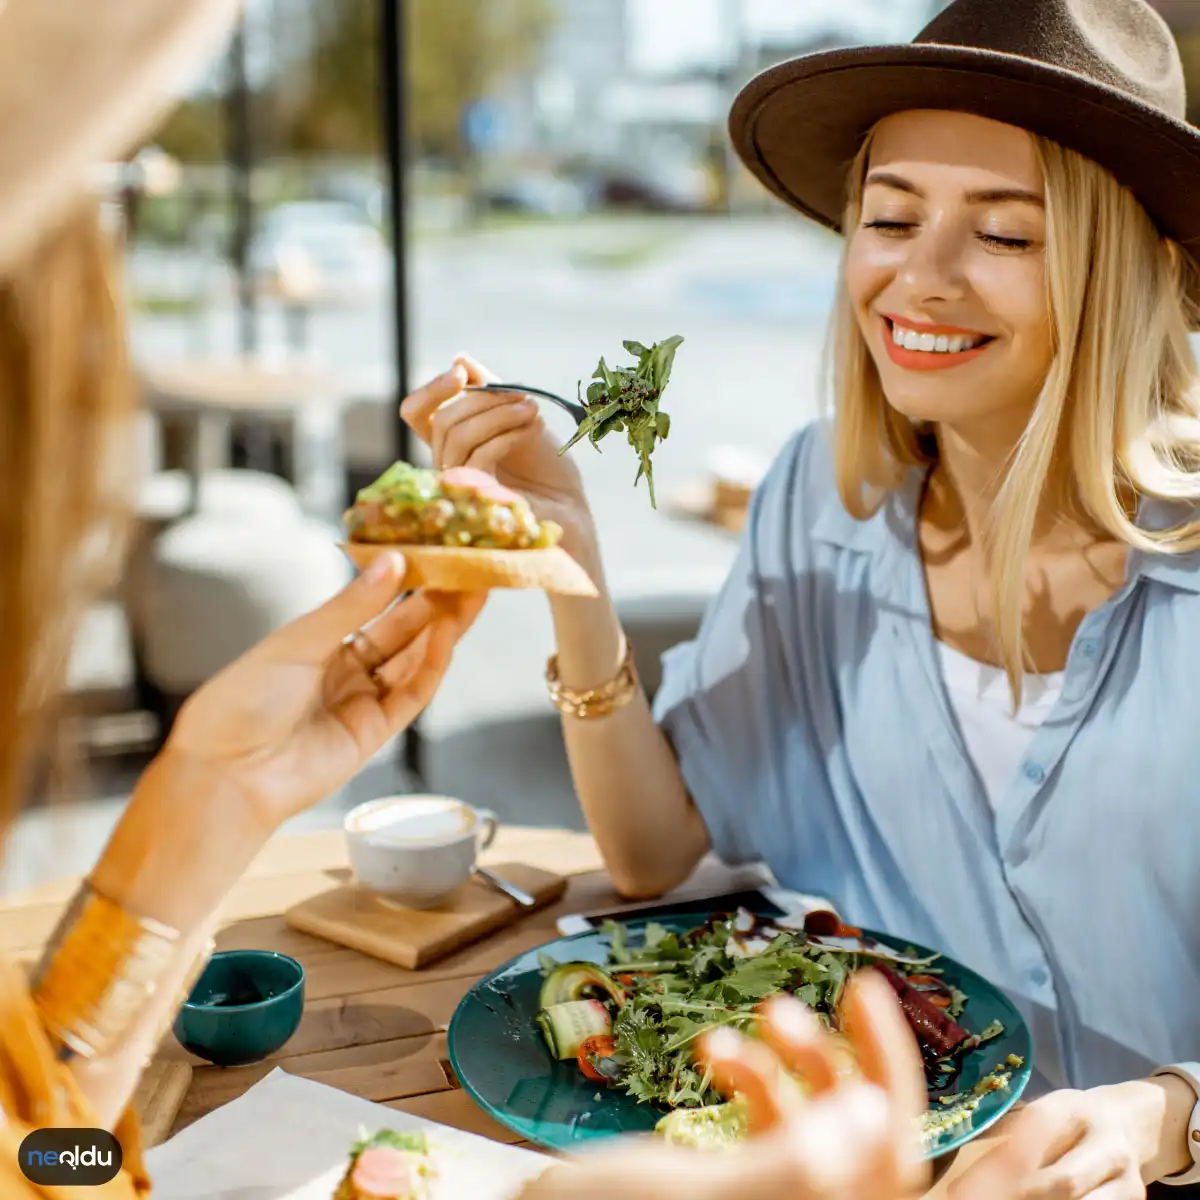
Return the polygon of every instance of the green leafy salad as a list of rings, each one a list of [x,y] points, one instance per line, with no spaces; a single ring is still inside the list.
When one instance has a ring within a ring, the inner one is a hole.
[[[558,452],[563,454],[586,436],[595,447],[609,433],[625,430],[628,442],[638,454],[639,466],[634,485],[646,476],[652,507],[656,507],[651,456],[658,442],[667,438],[670,427],[670,417],[659,405],[668,383],[676,350],[684,339],[677,335],[649,347],[635,341],[623,341],[624,349],[638,360],[635,366],[610,368],[602,357],[584,396],[579,396],[587,414],[572,437]]]
[[[931,1105],[924,1131],[931,1140],[968,1118],[983,1093],[1008,1084],[1000,1066],[970,1094],[953,1091],[964,1057],[1005,1032],[998,1022],[973,1035],[957,1022],[970,998],[944,981],[935,957],[900,955],[826,913],[810,914],[803,927],[778,923],[741,909],[734,914],[716,916],[688,932],[677,933],[650,921],[635,946],[626,927],[610,921],[601,930],[611,940],[607,963],[557,962],[543,954],[540,961],[544,977],[537,1020],[553,1058],[575,1062],[588,1081],[625,1092],[637,1100],[670,1111],[658,1125],[659,1133],[674,1142],[713,1146],[735,1142],[745,1135],[747,1118],[737,1097],[727,1103],[694,1059],[693,1047],[700,1034],[723,1025],[753,1036],[763,1000],[787,992],[811,1007],[843,1045],[845,1071],[856,1070],[853,1051],[838,1029],[839,1003],[850,975],[869,961],[892,985],[924,1054]]]

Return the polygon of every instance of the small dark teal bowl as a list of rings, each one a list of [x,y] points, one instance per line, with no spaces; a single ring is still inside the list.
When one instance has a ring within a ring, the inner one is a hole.
[[[172,1029],[178,1041],[189,1052],[219,1066],[238,1066],[260,1061],[283,1047],[296,1031],[303,1011],[305,973],[299,962],[285,955],[265,950],[232,950],[215,952],[177,1016]]]

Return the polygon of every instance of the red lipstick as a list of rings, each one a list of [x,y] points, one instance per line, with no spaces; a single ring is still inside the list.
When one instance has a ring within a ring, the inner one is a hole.
[[[892,361],[904,369],[918,371],[935,371],[946,370],[963,365],[977,358],[987,350],[994,339],[990,338],[981,345],[968,350],[953,353],[911,350],[895,342],[893,336],[893,318],[882,316],[883,336],[886,352]],[[939,336],[966,336],[977,337],[986,336],[975,331],[952,327],[900,319],[895,322],[903,329],[910,329],[918,333]]]

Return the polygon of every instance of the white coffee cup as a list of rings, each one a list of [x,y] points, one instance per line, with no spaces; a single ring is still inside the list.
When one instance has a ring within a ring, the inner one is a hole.
[[[493,844],[498,825],[496,815],[445,795],[422,794],[383,797],[357,806],[345,817],[344,826],[352,867],[359,883],[387,900],[405,907],[418,909],[436,907],[472,875],[478,853]]]

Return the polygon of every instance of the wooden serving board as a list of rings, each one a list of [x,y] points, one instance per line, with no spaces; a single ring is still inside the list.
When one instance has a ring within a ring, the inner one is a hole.
[[[193,1076],[193,1068],[189,1063],[181,1061],[166,1061],[156,1059],[150,1063],[141,1076],[134,1099],[134,1106],[140,1121],[144,1148],[150,1149],[166,1139],[184,1102]]]
[[[343,945],[410,970],[422,968],[537,909],[524,909],[476,877],[463,884],[440,908],[425,910],[406,909],[392,905],[360,885],[351,884],[320,893],[286,910],[286,924],[300,931]],[[564,895],[568,881],[565,876],[520,863],[501,863],[492,868],[498,876],[521,887],[538,901],[538,909],[555,902]]]

